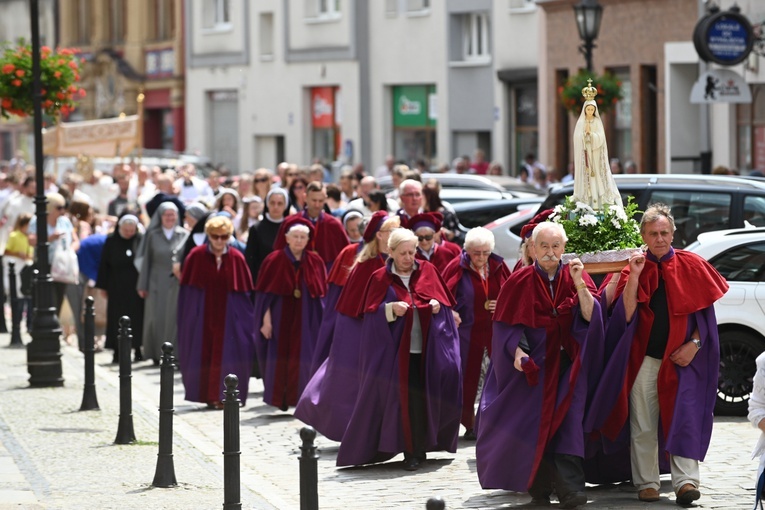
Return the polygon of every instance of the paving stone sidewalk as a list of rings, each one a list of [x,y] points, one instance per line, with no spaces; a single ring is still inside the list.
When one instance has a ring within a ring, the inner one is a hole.
[[[156,463],[159,370],[148,363],[133,363],[133,403],[138,446],[113,446],[118,416],[118,366],[110,364],[111,352],[96,354],[97,395],[102,411],[78,412],[82,394],[82,356],[75,348],[63,347],[65,388],[29,389],[25,350],[1,348],[0,358],[0,508],[23,508],[208,509],[222,507],[222,412],[205,410],[203,405],[184,401],[180,375],[175,377],[175,470],[180,486],[176,489],[155,489],[150,487]],[[401,469],[400,457],[382,465],[341,469],[334,467],[338,444],[320,436],[317,440],[319,451],[319,497],[321,509],[423,509],[428,497],[441,496],[449,509],[530,508],[528,494],[482,490],[476,478],[474,443],[460,441],[457,454],[433,453],[424,468],[411,474]],[[262,403],[262,385],[253,378],[246,408],[241,409],[242,493],[244,508],[271,509],[296,509],[300,507],[298,465],[301,423],[292,416]],[[755,461],[750,460],[750,452],[759,434],[744,418],[716,418],[710,451],[701,468],[703,496],[695,507],[709,509],[748,509],[753,506]],[[668,478],[662,483],[660,503],[638,503],[634,489],[627,484],[588,488],[589,503],[584,508],[613,509],[677,508]],[[8,344],[7,335],[0,335],[0,346]]]

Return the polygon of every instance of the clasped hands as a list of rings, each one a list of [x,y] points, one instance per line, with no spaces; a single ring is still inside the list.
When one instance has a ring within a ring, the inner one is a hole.
[[[398,317],[405,315],[410,306],[409,304],[403,301],[392,302],[392,310],[394,315]],[[432,299],[428,302],[432,309],[432,314],[437,314],[440,310],[440,303],[436,299]]]

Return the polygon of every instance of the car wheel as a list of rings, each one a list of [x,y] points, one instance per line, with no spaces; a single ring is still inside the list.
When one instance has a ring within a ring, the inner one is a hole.
[[[715,414],[733,416],[745,416],[748,412],[748,403],[753,387],[753,380],[756,369],[756,358],[765,348],[765,342],[759,337],[747,331],[724,331],[720,335],[720,360],[717,396],[715,408]]]

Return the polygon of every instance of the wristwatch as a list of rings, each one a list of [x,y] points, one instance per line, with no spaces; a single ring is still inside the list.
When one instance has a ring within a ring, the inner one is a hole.
[[[692,342],[696,345],[697,349],[700,349],[702,344],[701,345],[701,340],[697,338],[692,338],[691,341]]]

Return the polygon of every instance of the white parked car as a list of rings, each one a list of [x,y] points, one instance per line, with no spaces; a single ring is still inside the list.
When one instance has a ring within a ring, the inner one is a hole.
[[[539,208],[539,204],[534,204],[529,207],[520,210],[516,212],[500,218],[485,225],[485,227],[494,234],[495,242],[495,247],[494,252],[504,258],[505,262],[510,269],[514,268],[519,256],[521,243],[520,232],[524,225],[530,221],[536,214]]]
[[[696,241],[685,248],[707,259],[728,281],[730,289],[715,305],[720,341],[720,353],[721,357],[718,382],[718,395],[715,410],[716,414],[746,415],[756,369],[755,360],[765,349],[765,228],[742,228],[701,233]]]

